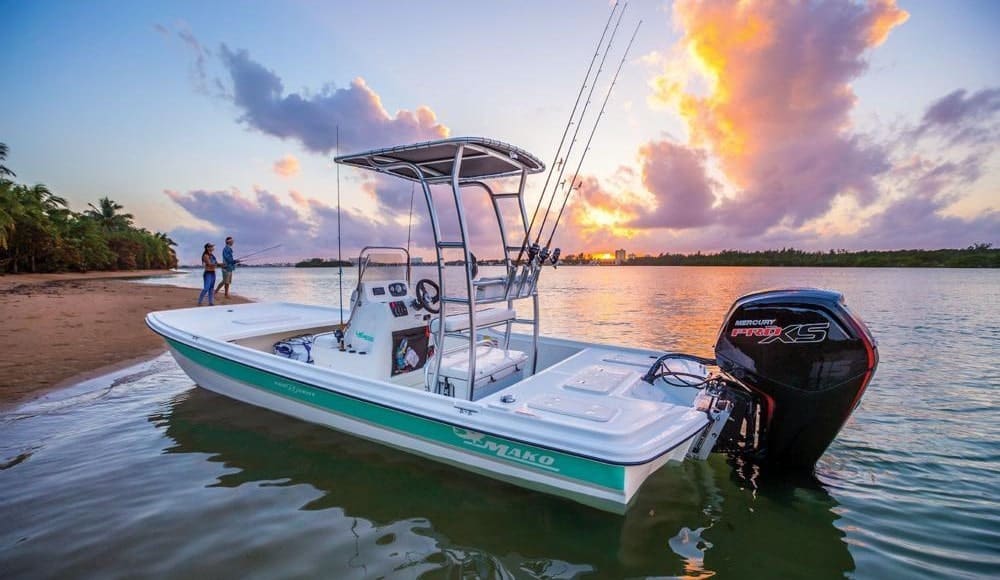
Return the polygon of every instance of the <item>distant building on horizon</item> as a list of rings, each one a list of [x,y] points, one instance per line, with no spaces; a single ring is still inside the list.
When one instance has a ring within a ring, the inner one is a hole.
[[[615,251],[615,259],[614,261],[615,265],[623,265],[626,259],[626,249],[619,249]]]

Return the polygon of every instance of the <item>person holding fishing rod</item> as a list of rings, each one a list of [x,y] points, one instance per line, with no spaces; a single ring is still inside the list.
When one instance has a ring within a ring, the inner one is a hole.
[[[220,289],[224,288],[224,294],[225,298],[229,298],[233,272],[239,261],[234,258],[233,251],[234,239],[230,236],[225,239],[225,248],[223,249],[222,272],[222,280],[215,289],[214,293],[217,295]]]
[[[224,289],[224,297],[230,298],[230,289],[232,282],[232,275],[237,265],[241,265],[247,260],[266,252],[273,250],[281,246],[281,244],[262,249],[234,259],[233,250],[234,239],[230,236],[226,238],[221,267],[222,271],[222,280],[214,290],[213,296],[217,295],[220,289]]]

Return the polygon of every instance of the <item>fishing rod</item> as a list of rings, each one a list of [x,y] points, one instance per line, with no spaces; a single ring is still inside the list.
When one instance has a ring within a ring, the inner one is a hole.
[[[570,127],[573,123],[580,100],[586,87],[595,63],[600,52],[612,20],[619,3],[616,1],[609,16],[589,66],[563,133],[562,137],[556,151],[537,204],[528,227],[525,233],[525,238],[515,263],[519,263],[531,239],[531,233],[550,181],[551,176],[558,161]],[[551,195],[555,196],[555,189]]]
[[[552,204],[557,194],[558,185],[568,164],[564,162],[561,168],[547,209],[533,245],[537,246],[544,232],[544,228],[552,209]],[[577,140],[577,136],[582,125],[583,118],[589,105],[596,86],[596,81],[591,87],[587,97],[587,101],[576,128],[567,153],[567,160]],[[603,68],[625,11],[629,5],[626,4],[620,13],[608,45],[606,48],[597,73],[599,75]],[[581,158],[582,159],[586,154],[586,150]],[[542,261],[546,258],[543,256]],[[565,189],[565,181],[563,186]]]
[[[245,261],[251,257],[277,248],[282,246],[282,244],[278,244],[273,246],[256,251],[245,255],[235,259],[236,262]]]
[[[580,159],[569,188],[567,188],[560,210],[545,246],[546,253],[550,246],[562,215],[573,189],[579,187],[576,181],[585,158],[590,149],[590,146],[598,125],[605,112],[606,106],[631,47],[642,23],[641,19],[636,27],[619,64],[616,72],[608,89],[603,103],[588,139],[586,147]]]
[[[252,261],[256,261],[261,260],[266,258],[266,256],[256,256],[258,257],[242,258],[234,260],[239,264],[245,264]]]
[[[341,236],[341,202],[340,179],[340,164],[335,162],[336,168],[337,190],[337,215],[338,235],[337,239],[338,245],[338,276],[339,290],[338,294],[339,298],[340,322],[342,328],[344,324],[343,315],[343,268]],[[336,156],[339,156],[339,124],[336,127]],[[338,340],[343,351],[343,339]]]

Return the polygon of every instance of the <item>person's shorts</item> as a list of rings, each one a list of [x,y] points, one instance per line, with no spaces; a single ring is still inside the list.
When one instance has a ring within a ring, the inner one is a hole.
[[[227,284],[231,284],[233,272],[224,270],[222,272],[222,283]]]

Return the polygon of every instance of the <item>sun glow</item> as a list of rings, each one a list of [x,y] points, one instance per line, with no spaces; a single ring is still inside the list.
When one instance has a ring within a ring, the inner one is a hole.
[[[591,206],[585,215],[581,225],[587,226],[605,228],[612,227],[620,223],[625,219],[620,211],[615,209],[608,209]]]
[[[588,205],[579,218],[577,225],[585,231],[604,230],[609,232],[616,236],[630,238],[634,236],[635,231],[622,225],[633,220],[635,216],[621,208],[609,207],[602,207],[594,205]]]

